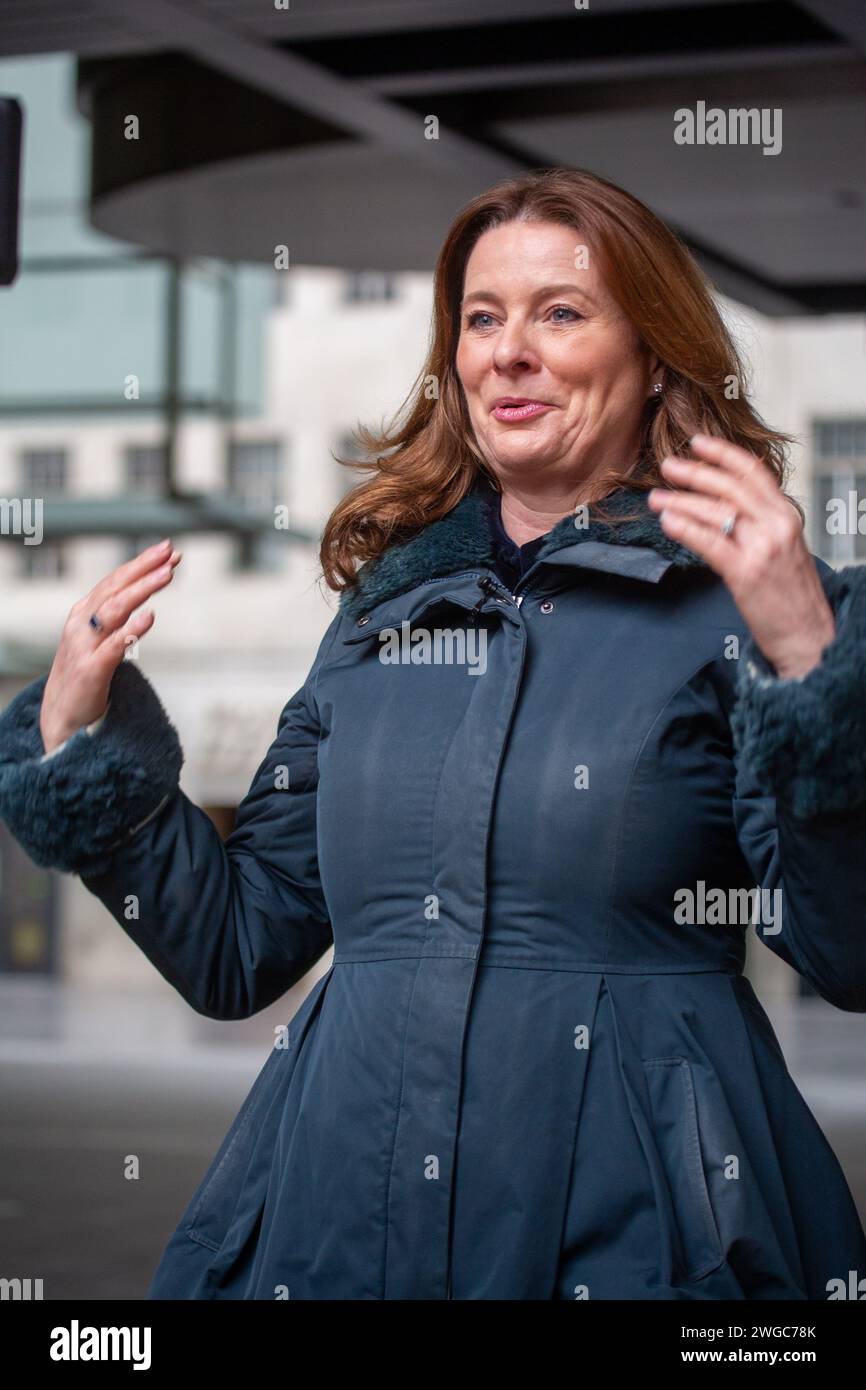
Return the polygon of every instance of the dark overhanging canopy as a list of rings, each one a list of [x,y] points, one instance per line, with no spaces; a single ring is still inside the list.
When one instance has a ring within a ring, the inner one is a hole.
[[[218,0],[150,0],[140,7],[109,0],[69,0],[33,11],[25,0],[8,0],[0,15],[0,52],[72,51],[79,55],[78,104],[92,121],[92,222],[102,230],[161,254],[272,262],[276,245],[287,245],[292,264],[430,271],[448,223],[461,205],[495,180],[534,167],[567,164],[594,169],[643,198],[681,233],[721,291],[772,316],[859,312],[866,308],[866,7],[861,0],[592,0],[582,9],[553,0],[423,0],[412,3],[292,0],[288,8]],[[777,155],[753,145],[675,145],[674,111],[704,102],[707,108],[781,111],[783,142]],[[124,120],[131,113],[139,117],[139,139],[126,139]],[[425,121],[438,119],[438,139],[425,138]]]

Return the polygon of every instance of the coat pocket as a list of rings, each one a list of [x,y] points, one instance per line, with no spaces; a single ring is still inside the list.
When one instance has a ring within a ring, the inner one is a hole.
[[[652,1113],[653,1134],[667,1177],[675,1219],[677,1223],[684,1265],[683,1274],[686,1279],[700,1279],[723,1263],[724,1255],[708,1191],[702,1156],[694,1081],[689,1060],[683,1057],[656,1057],[643,1059]]]

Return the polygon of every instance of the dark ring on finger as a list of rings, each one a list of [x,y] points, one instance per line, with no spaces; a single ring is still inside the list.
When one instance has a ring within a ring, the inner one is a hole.
[[[90,614],[89,623],[94,630],[99,631],[103,629],[103,625],[96,613]]]

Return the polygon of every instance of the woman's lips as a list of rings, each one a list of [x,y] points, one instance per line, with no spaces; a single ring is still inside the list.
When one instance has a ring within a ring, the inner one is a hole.
[[[529,404],[519,405],[500,405],[495,407],[492,412],[493,416],[499,420],[511,422],[524,420],[554,407],[548,403],[534,402]]]

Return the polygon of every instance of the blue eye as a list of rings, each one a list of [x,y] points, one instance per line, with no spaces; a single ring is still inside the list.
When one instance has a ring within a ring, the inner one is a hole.
[[[487,311],[477,311],[468,315],[467,324],[467,328],[473,328],[478,326],[477,321],[481,318],[485,318],[489,319],[493,316]],[[583,318],[583,315],[569,306],[561,305],[557,305],[550,311],[552,315],[560,311],[572,315],[574,320]],[[554,322],[563,322],[568,321],[560,319]]]

